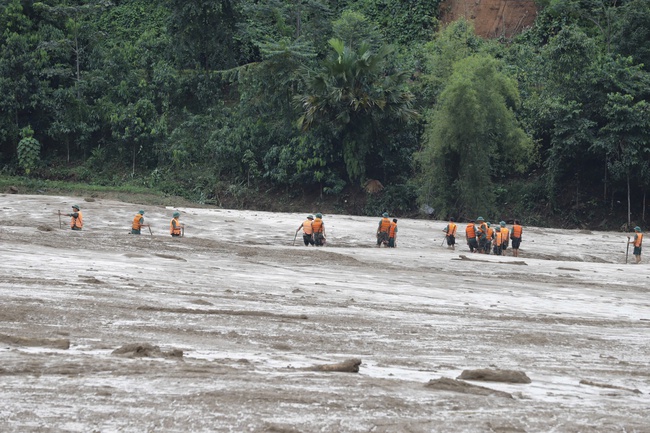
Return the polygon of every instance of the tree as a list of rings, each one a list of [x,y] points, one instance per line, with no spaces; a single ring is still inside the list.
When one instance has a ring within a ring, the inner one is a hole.
[[[33,136],[34,131],[29,126],[22,129],[21,132],[22,138],[18,144],[17,149],[18,159],[20,167],[24,169],[25,173],[29,175],[31,170],[36,167],[40,156],[40,144]]]
[[[385,61],[392,52],[392,48],[384,45],[376,52],[365,42],[361,43],[357,50],[347,46],[339,39],[331,39],[330,44],[333,51],[317,71],[306,69],[304,75],[305,92],[297,98],[304,112],[297,122],[304,132],[316,126],[324,126],[331,131],[332,138],[340,152],[350,181],[361,181],[366,173],[366,160],[370,152],[376,151],[377,135],[381,122],[390,120],[409,121],[416,119],[419,115],[413,108],[414,96],[403,86],[408,73],[400,71],[390,74],[384,70]]]
[[[0,153],[8,159],[16,155],[16,146],[21,138],[21,129],[31,122],[39,133],[42,129],[40,123],[42,119],[34,114],[39,112],[47,87],[41,75],[41,70],[46,66],[47,56],[38,46],[40,41],[33,21],[28,15],[20,0],[11,0],[4,6],[0,7],[0,96]]]
[[[635,101],[632,95],[618,93],[608,94],[608,102],[604,109],[607,122],[600,130],[599,138],[595,145],[605,150],[608,157],[609,167],[615,179],[625,181],[627,192],[627,216],[628,228],[631,224],[631,187],[630,182],[632,178],[638,179],[640,184],[649,183],[641,178],[650,153],[650,108],[650,104],[646,100]]]
[[[518,125],[514,112],[519,103],[519,96],[515,82],[500,71],[501,63],[487,55],[473,55],[454,63],[453,73],[440,96],[439,103],[428,120],[423,139],[423,149],[418,156],[421,172],[421,187],[420,198],[423,203],[432,205],[443,215],[491,213],[495,210],[493,179],[501,178],[510,171],[523,172],[534,153],[533,142]]]
[[[438,26],[438,15],[440,0],[410,0],[406,3],[402,0],[353,0],[348,2],[348,8],[362,14],[367,17],[379,26],[385,38],[402,46],[416,42],[426,42],[432,38]]]
[[[646,71],[650,71],[650,2],[643,0],[632,0],[626,2],[622,8],[613,40],[613,44],[617,52],[625,56],[632,56],[636,64],[643,64]]]
[[[195,69],[206,71],[231,68],[237,64],[238,51],[235,42],[234,36],[238,19],[237,0],[169,0],[171,12],[170,16],[169,27],[173,40],[179,67],[183,69]]]

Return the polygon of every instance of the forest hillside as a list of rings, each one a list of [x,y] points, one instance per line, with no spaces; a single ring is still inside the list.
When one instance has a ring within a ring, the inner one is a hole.
[[[247,209],[323,211],[377,216],[386,211],[393,215],[465,220],[487,215],[493,221],[518,219],[540,226],[616,229],[645,225],[650,174],[650,2],[643,0],[452,1],[448,0],[158,0],[4,0],[0,10],[0,182],[23,191],[53,191],[60,185],[87,185],[94,188],[143,189],[156,194],[181,196],[198,205]]]

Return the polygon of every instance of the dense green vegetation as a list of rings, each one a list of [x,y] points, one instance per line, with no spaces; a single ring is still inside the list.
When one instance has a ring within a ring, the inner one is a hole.
[[[346,212],[414,214],[422,204],[436,208],[435,217],[469,218],[481,214],[507,219],[518,217],[535,224],[618,226],[626,221],[642,224],[645,219],[645,200],[650,181],[650,3],[646,0],[542,0],[536,25],[514,39],[494,41],[477,38],[470,23],[460,21],[439,29],[439,0],[52,0],[4,0],[0,7],[0,174],[31,180],[71,181],[106,187],[148,188],[160,193],[178,195],[198,203],[243,206],[263,205],[256,197],[269,196],[334,202]],[[372,195],[361,189],[369,180],[380,180],[384,190]]]

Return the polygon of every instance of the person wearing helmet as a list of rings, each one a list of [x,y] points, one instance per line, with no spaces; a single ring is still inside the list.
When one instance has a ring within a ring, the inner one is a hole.
[[[316,213],[315,218],[312,224],[313,235],[314,245],[317,246],[322,246],[326,243],[325,233],[325,229],[324,224],[322,220],[322,213]]]
[[[491,249],[495,231],[491,226],[491,222],[486,222],[487,226],[486,239],[485,248],[484,250],[485,254],[490,254]]]
[[[467,225],[465,230],[466,234],[466,238],[467,244],[471,252],[473,253],[478,251],[477,232],[477,228],[474,220],[470,220],[470,221]]]
[[[448,247],[452,249],[453,250],[455,250],[455,239],[457,231],[457,225],[454,221],[453,217],[449,219],[449,222],[445,229],[442,231],[446,233],[446,240]]]
[[[506,226],[506,225],[505,221],[500,221],[499,226],[500,224],[500,230],[502,234],[502,250],[504,254],[505,256],[505,252],[509,245],[510,239],[510,231]]]
[[[82,230],[83,226],[83,216],[78,205],[74,204],[76,205],[72,205],[73,212],[65,215],[72,217],[71,218],[70,226],[72,230]]]
[[[298,232],[302,229],[303,231],[303,240],[305,246],[314,245],[313,228],[312,226],[314,218],[313,215],[308,215],[306,220],[297,228],[296,233],[296,237]],[[295,237],[294,240],[295,242]]]
[[[396,238],[398,229],[397,228],[397,221],[398,221],[395,217],[390,224],[388,235],[388,244],[387,246],[391,248],[395,248],[396,246]]]
[[[627,237],[628,241],[628,244],[633,244],[634,246],[633,254],[635,258],[635,264],[639,264],[641,261],[641,255],[642,245],[643,233],[640,227],[638,226],[634,227],[635,232],[635,236],[631,241],[629,236]]]
[[[485,248],[487,241],[487,231],[488,227],[483,217],[479,216],[476,221],[477,223],[477,230],[476,235],[477,233],[478,247],[479,253],[485,253]]]
[[[149,227],[149,225],[144,224],[144,218],[143,216],[145,211],[144,210],[140,210],[135,216],[132,223],[132,227],[131,234],[141,235],[141,228],[144,227]]]
[[[391,221],[387,212],[384,212],[378,226],[376,236],[377,234],[377,247],[381,247],[382,244],[388,246],[389,233]]]
[[[512,241],[512,253],[514,257],[518,257],[519,248],[522,240],[523,229],[519,221],[515,219],[513,225],[510,237]]]
[[[495,228],[495,236],[494,240],[493,253],[496,255],[502,255],[503,237],[503,235],[501,226],[500,225]]]
[[[177,211],[173,213],[173,218],[170,222],[170,233],[172,237],[182,237],[184,234],[184,224],[183,224],[179,222],[180,212]]]

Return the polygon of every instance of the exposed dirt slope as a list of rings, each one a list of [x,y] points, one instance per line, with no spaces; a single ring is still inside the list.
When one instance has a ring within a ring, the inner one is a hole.
[[[509,38],[529,27],[533,24],[537,14],[537,6],[533,0],[444,0],[441,5],[441,21],[445,24],[455,21],[463,17],[474,23],[477,34],[483,37],[492,38],[502,37]]]

